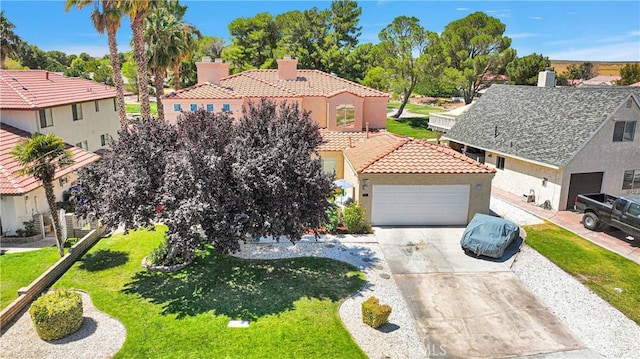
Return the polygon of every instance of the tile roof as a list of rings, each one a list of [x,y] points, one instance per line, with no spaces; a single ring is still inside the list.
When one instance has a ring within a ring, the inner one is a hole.
[[[599,75],[590,79],[582,81],[581,85],[614,85],[616,80],[617,81],[621,79],[621,77],[620,76],[614,75]]]
[[[68,77],[44,70],[0,70],[0,109],[36,109],[108,98],[116,97],[115,87],[109,86],[85,79]]]
[[[366,132],[346,132],[332,131],[325,129],[320,129],[321,136],[325,142],[319,146],[318,151],[341,151],[350,147],[350,140],[352,146],[357,142],[364,140],[367,137]],[[376,132],[371,131],[370,136]]]
[[[210,83],[200,84],[166,95],[165,98],[229,98],[229,93],[234,95],[234,98],[255,97],[289,97],[312,96],[331,96],[343,92],[349,92],[362,97],[388,97],[388,94],[318,70],[297,70],[298,77],[294,80],[278,80],[278,70],[261,70],[250,70],[220,79],[220,85],[215,85]]]
[[[2,123],[0,126],[0,194],[5,195],[21,195],[37,188],[41,186],[41,182],[37,180],[32,176],[18,175],[15,172],[21,168],[18,162],[9,153],[17,144],[24,139],[29,139],[32,135],[27,132]],[[56,171],[55,178],[61,177],[100,159],[100,156],[88,151],[66,144],[67,149],[71,151],[75,164]]]
[[[379,174],[471,174],[494,173],[495,169],[482,164],[447,147],[431,144],[424,140],[419,140],[404,138],[386,133],[382,133],[357,143],[355,147],[344,150],[344,154],[358,173]]]
[[[640,95],[640,89],[631,87],[617,86],[595,87],[564,87],[544,88],[532,86],[500,85],[493,85],[477,102],[471,109],[458,118],[457,122],[444,136],[450,140],[487,150],[494,151],[558,167],[564,166],[575,154],[580,146],[592,136],[599,127],[628,96],[635,94],[637,100]]]

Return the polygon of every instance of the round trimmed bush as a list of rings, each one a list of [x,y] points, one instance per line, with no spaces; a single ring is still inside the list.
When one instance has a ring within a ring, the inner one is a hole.
[[[40,338],[47,341],[63,338],[75,332],[81,327],[83,320],[83,311],[81,295],[77,292],[66,290],[60,290],[44,294],[31,304],[30,309],[31,318],[35,328]]]

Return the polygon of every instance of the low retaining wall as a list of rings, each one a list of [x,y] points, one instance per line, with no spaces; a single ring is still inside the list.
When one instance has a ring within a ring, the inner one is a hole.
[[[100,227],[92,231],[77,242],[77,244],[70,248],[69,252],[29,285],[19,290],[19,297],[0,312],[0,327],[3,331],[7,329],[6,326],[28,305],[44,291],[48,288],[70,268],[76,260],[80,258],[87,250],[97,242],[105,231],[105,227]]]

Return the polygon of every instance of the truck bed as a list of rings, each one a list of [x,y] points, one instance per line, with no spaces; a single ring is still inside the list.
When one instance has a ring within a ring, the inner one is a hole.
[[[582,195],[582,196],[599,203],[610,207],[614,204],[612,203],[619,197],[609,195],[605,193],[597,193],[595,194],[588,194]]]

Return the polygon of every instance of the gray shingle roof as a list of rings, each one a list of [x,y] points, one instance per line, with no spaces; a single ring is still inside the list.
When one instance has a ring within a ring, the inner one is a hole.
[[[457,142],[559,167],[564,166],[573,156],[578,149],[598,128],[630,94],[640,95],[640,89],[619,86],[570,88],[566,87],[545,88],[531,86],[493,85],[470,110],[461,116],[445,137]],[[498,135],[494,136],[496,129]]]

